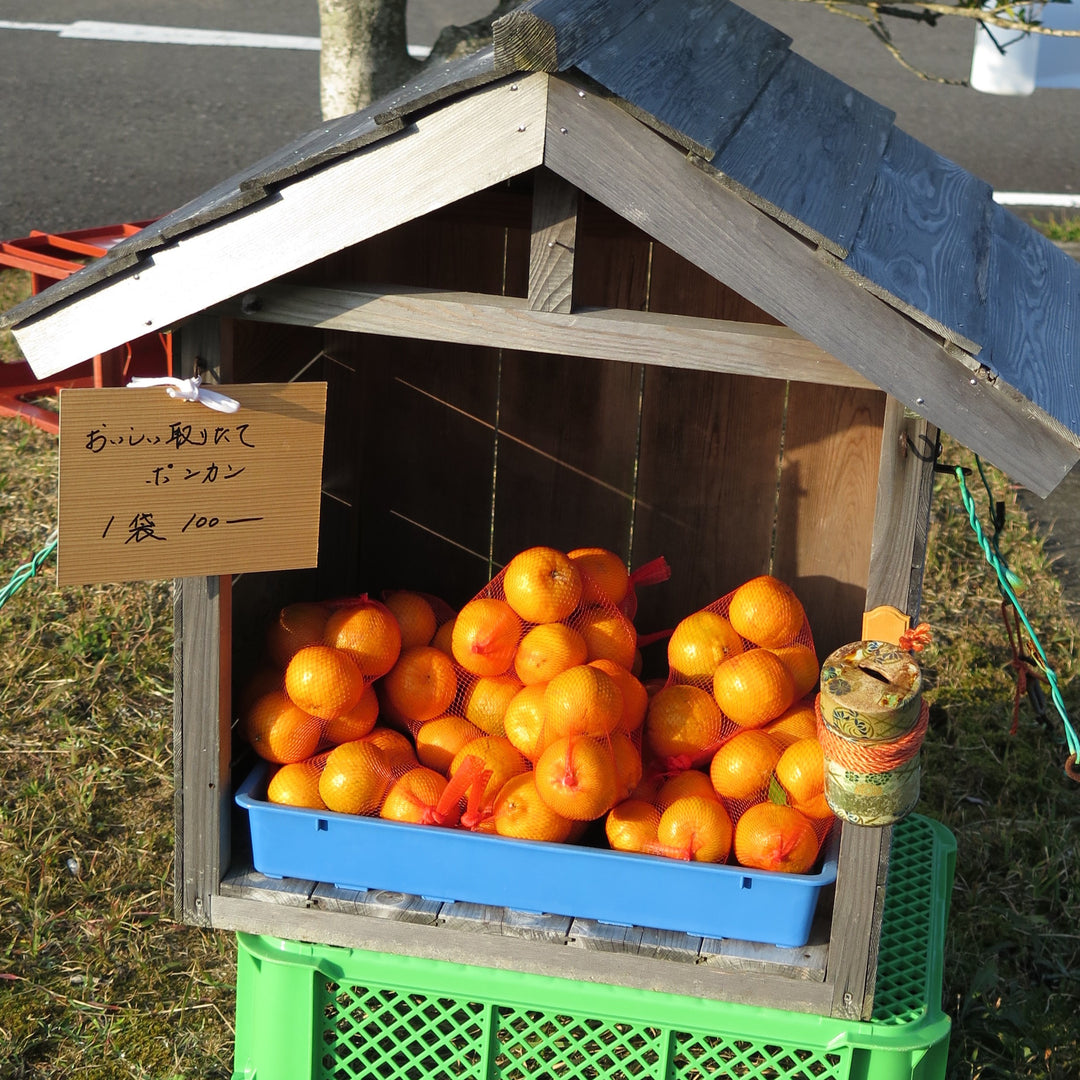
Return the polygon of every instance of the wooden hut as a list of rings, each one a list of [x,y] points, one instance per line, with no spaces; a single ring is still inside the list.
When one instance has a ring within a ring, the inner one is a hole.
[[[638,627],[658,631],[765,570],[791,582],[807,607],[820,656],[860,636],[863,611],[885,603],[917,616],[939,428],[1044,496],[1080,457],[1080,273],[1075,262],[995,203],[988,186],[893,126],[893,114],[791,52],[789,38],[730,2],[533,0],[497,24],[493,47],[430,72],[369,109],[324,125],[115,246],[106,256],[6,315],[39,378],[158,328],[175,327],[182,367],[224,383],[325,378],[329,389],[319,563],[315,571],[182,578],[176,587],[176,888],[178,916],[191,923],[857,1018],[870,1017],[889,830],[844,827],[831,914],[808,949],[714,948],[638,933],[632,952],[575,949],[587,932],[546,934],[510,912],[484,912],[479,934],[465,915],[408,897],[348,897],[322,882],[268,880],[250,871],[233,803],[230,690],[253,668],[252,632],[286,601],[408,586],[463,603],[516,551],[533,543],[606,545],[636,564],[663,554],[674,570],[670,582],[641,596]]]

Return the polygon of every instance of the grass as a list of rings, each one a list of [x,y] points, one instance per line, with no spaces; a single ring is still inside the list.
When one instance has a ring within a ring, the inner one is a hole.
[[[180,926],[172,920],[172,728],[171,585],[156,584],[57,589],[51,560],[0,608],[0,724],[3,752],[0,756],[0,1075],[7,1080],[70,1077],[98,1080],[230,1077],[235,956],[229,936]],[[56,438],[16,419],[4,418],[0,427],[0,588],[7,584],[14,570],[42,548],[55,524]],[[0,274],[0,308],[14,303],[18,283]],[[12,359],[11,341],[0,341],[0,358]]]
[[[1051,240],[1060,243],[1073,243],[1080,242],[1080,216],[1067,216],[1060,220],[1052,214],[1046,219],[1033,218],[1031,224],[1042,232]]]
[[[231,1070],[235,950],[231,935],[182,927],[172,920],[171,591],[167,584],[57,589],[51,560],[0,609],[0,728],[5,752],[0,757],[0,1070],[5,1080],[227,1078]],[[1016,680],[996,586],[964,514],[955,476],[938,477],[925,581],[923,617],[933,626],[934,642],[922,657],[932,705],[919,810],[946,823],[958,837],[958,865],[945,954],[944,1004],[953,1021],[947,1080],[1067,1080],[1080,1076],[1080,929],[1070,921],[1080,912],[1080,787],[1065,777],[1061,722],[1053,712],[1041,720],[1024,697],[1016,734],[1010,734]],[[44,544],[54,526],[56,439],[12,418],[0,422],[0,586]],[[1004,477],[990,470],[993,494],[1007,505],[999,548],[1026,584],[1021,600],[1061,680],[1070,715],[1076,714],[1077,615],[1062,595],[1054,567]],[[0,272],[0,310],[15,302],[16,278]],[[944,459],[972,466],[971,454],[949,444]],[[987,529],[990,511],[976,476],[971,483]],[[0,339],[0,359],[13,357],[10,340]]]

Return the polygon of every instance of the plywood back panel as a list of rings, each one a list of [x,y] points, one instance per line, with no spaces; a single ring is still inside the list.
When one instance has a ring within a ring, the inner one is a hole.
[[[748,578],[769,569],[786,384],[779,381],[652,367],[645,370],[637,508],[634,535],[634,562],[638,564],[663,554],[672,567],[672,579],[662,586],[640,591],[639,626],[646,633],[671,628],[684,616],[719,598]],[[661,312],[750,321],[772,321],[733,290],[716,281],[661,244],[653,244],[648,308]]]
[[[886,395],[878,391],[789,383],[782,466],[777,510],[774,573],[792,585],[808,610],[820,660],[839,645],[861,638],[861,615],[865,605]]]
[[[495,562],[503,564],[522,548],[543,542],[564,550],[598,544],[626,555],[629,542],[639,400],[639,366],[610,361],[592,361],[530,353],[505,353],[502,359],[494,548]]]

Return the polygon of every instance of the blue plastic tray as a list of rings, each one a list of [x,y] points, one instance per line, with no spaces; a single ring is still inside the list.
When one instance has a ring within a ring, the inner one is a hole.
[[[687,862],[576,845],[514,840],[467,831],[391,822],[376,818],[280,806],[264,800],[269,767],[261,762],[239,788],[234,799],[249,815],[254,868],[267,876],[309,879],[354,889],[384,889],[445,901],[467,901],[524,911],[587,918],[620,925],[635,925],[705,937],[726,937],[792,947],[806,945],[820,892],[837,878],[838,829],[827,844],[819,873],[803,875],[781,874],[732,866]]]

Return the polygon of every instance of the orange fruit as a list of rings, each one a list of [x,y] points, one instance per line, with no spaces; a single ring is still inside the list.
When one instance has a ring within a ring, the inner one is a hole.
[[[452,648],[452,637],[456,615],[443,622],[437,629],[431,641],[432,645],[451,656],[453,655]]]
[[[643,750],[657,758],[667,768],[687,768],[710,759],[723,736],[723,716],[715,701],[706,691],[695,685],[675,683],[661,689],[650,700],[643,728]]]
[[[391,779],[391,771],[385,755],[376,745],[364,739],[345,743],[329,752],[319,782],[319,792],[327,807],[338,812],[356,814],[374,814],[378,812]]]
[[[583,581],[582,599],[587,603],[607,603],[618,606],[625,597],[630,587],[630,577],[626,564],[620,556],[610,550],[599,547],[583,547],[568,552],[566,556],[582,571]]]
[[[314,809],[323,809],[327,808],[319,792],[319,782],[325,759],[320,756],[293,763],[282,764],[271,778],[267,790],[267,800],[275,804]]]
[[[415,740],[416,756],[422,765],[446,775],[454,758],[463,746],[474,739],[482,737],[484,732],[466,719],[451,714],[423,722],[416,731]]]
[[[810,803],[824,793],[824,757],[822,747],[815,736],[798,740],[785,749],[776,764],[775,769],[777,779],[793,804]]]
[[[655,806],[644,800],[631,798],[618,803],[608,813],[605,820],[605,832],[610,848],[621,851],[643,852],[656,841],[661,813]]]
[[[508,779],[495,798],[492,814],[495,830],[501,836],[521,839],[563,843],[569,838],[573,823],[555,812],[543,800],[538,792],[532,772],[524,772]]]
[[[351,711],[358,704],[365,687],[364,676],[345,650],[325,645],[309,645],[300,649],[294,654],[285,671],[285,690],[291,700],[306,712],[324,719],[334,719]]]
[[[401,649],[401,632],[398,624],[390,610],[377,601],[365,599],[356,603],[343,606],[332,612],[326,622],[322,643],[346,650],[367,680],[384,676],[396,662]]]
[[[491,774],[481,794],[477,793],[474,801],[480,806],[486,808],[490,804],[506,782],[511,777],[527,771],[529,764],[522,754],[503,736],[483,736],[464,745],[453,759],[449,772],[451,779],[460,770],[469,757],[477,758]]]
[[[542,799],[549,807],[562,816],[577,821],[595,820],[605,814],[617,801],[617,779],[613,755],[605,742],[585,736],[571,735],[557,740],[545,749],[536,763],[534,770],[536,785]]]
[[[752,648],[726,661],[717,668],[713,680],[713,694],[724,715],[742,727],[758,728],[779,717],[794,702],[795,688],[787,669],[775,654],[763,648]]]
[[[453,657],[467,671],[478,676],[492,676],[504,674],[511,668],[522,631],[521,619],[504,600],[482,597],[467,602],[456,617],[452,632],[451,645]]]
[[[383,594],[383,602],[397,620],[401,633],[402,648],[430,644],[437,628],[437,618],[433,607],[425,597],[413,591],[407,590],[393,590]]]
[[[809,694],[819,683],[820,671],[816,654],[811,647],[800,643],[796,643],[771,649],[788,670],[795,685],[795,696],[797,700]]]
[[[544,705],[546,686],[541,683],[520,689],[507,707],[503,720],[505,735],[512,745],[530,761],[535,762],[552,739],[547,727],[547,717]]]
[[[446,654],[431,646],[415,646],[403,650],[396,663],[383,679],[383,689],[390,705],[398,714],[411,721],[425,721],[444,714],[453,701],[457,690],[457,677],[452,660]]]
[[[478,678],[468,693],[464,717],[487,734],[498,735],[504,734],[504,717],[510,702],[522,687],[522,683],[513,674]]]
[[[564,622],[536,624],[524,634],[517,648],[514,660],[514,669],[522,684],[528,685],[548,682],[556,675],[572,667],[585,663],[587,652],[585,639]]]
[[[319,745],[323,725],[319,720],[299,707],[282,691],[272,691],[256,700],[244,718],[244,735],[257,754],[266,760],[281,764],[301,761],[312,756]]]
[[[803,606],[789,585],[770,575],[761,575],[746,582],[733,592],[730,602],[728,617],[733,628],[745,639],[763,648],[774,648],[791,644],[803,629],[806,618]]]
[[[635,788],[630,797],[636,800],[646,801],[656,805],[659,794],[668,778],[665,774],[652,768],[643,769],[643,777]]]
[[[268,627],[266,645],[271,662],[279,668],[284,669],[296,651],[305,646],[322,642],[328,611],[322,604],[309,602],[298,602],[283,607],[275,621]]]
[[[585,640],[588,660],[609,659],[629,671],[633,668],[637,655],[637,636],[633,625],[623,614],[613,607],[600,605],[586,608],[573,620],[574,626]]]
[[[833,818],[835,814],[823,792],[822,793],[805,802],[792,802],[793,806],[812,821],[817,822],[823,821]]]
[[[636,789],[642,778],[643,769],[640,751],[628,734],[616,730],[609,737],[610,748],[614,763],[616,776],[617,798],[621,800],[627,798]]]
[[[818,838],[810,820],[794,807],[763,801],[747,809],[740,817],[735,828],[734,848],[737,861],[746,867],[782,872],[802,874],[810,870],[816,860],[819,848]]]
[[[611,676],[618,686],[622,695],[623,708],[616,730],[632,733],[639,729],[644,720],[648,706],[648,692],[638,678],[625,668],[611,660],[599,659],[588,662],[591,666],[595,667]]]
[[[259,697],[276,690],[283,690],[283,669],[271,667],[262,667],[243,682],[243,687],[237,696],[236,707],[238,714],[245,714]]]
[[[373,685],[366,685],[357,704],[347,714],[327,721],[323,733],[323,741],[332,745],[337,745],[363,737],[373,729],[378,718],[379,704]]]
[[[668,641],[667,650],[669,670],[683,680],[698,680],[711,679],[717,667],[729,657],[740,654],[743,650],[743,642],[728,620],[718,613],[707,609],[703,609],[684,618],[677,624]]]
[[[595,736],[606,736],[617,726],[622,714],[622,695],[614,678],[597,668],[582,663],[557,675],[545,686],[544,705],[547,722],[547,731],[553,737],[580,734]]]
[[[419,765],[406,772],[393,782],[387,791],[380,809],[380,816],[384,819],[418,824],[455,825],[459,814],[456,805],[446,814],[439,811],[439,802],[447,786],[447,777],[429,768]]]
[[[810,702],[797,701],[774,720],[765,725],[762,729],[785,748],[798,739],[816,737],[816,707]]]
[[[700,770],[691,768],[681,771],[663,781],[653,800],[658,809],[662,811],[676,799],[688,796],[696,796],[717,798],[717,794],[708,775]]]
[[[710,765],[709,778],[716,793],[725,799],[741,801],[755,799],[767,792],[774,769],[782,753],[782,747],[767,734],[759,730],[747,729],[737,733],[717,750]]]
[[[733,828],[730,816],[721,802],[714,798],[691,795],[676,799],[662,812],[657,828],[657,839],[659,844],[693,861],[716,863],[725,862],[731,850]]]
[[[523,620],[534,623],[550,623],[564,620],[577,608],[582,596],[583,583],[580,571],[566,554],[551,547],[537,546],[523,551],[514,556],[502,571],[502,588],[506,601]]]
[[[362,737],[361,741],[373,746],[382,753],[390,769],[399,775],[403,770],[414,767],[417,763],[414,745],[406,735],[387,727],[376,725],[369,734]]]

